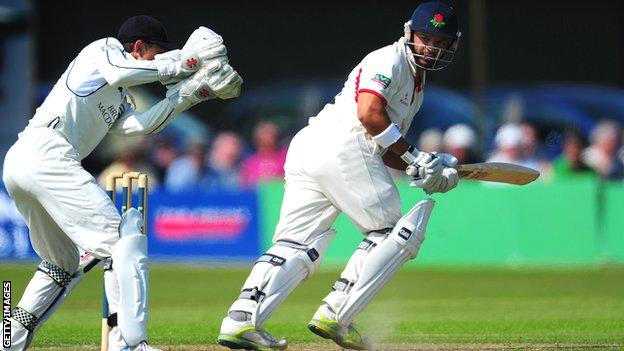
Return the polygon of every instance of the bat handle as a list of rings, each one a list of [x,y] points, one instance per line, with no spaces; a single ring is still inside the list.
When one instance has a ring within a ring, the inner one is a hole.
[[[410,187],[415,188],[422,188],[423,186],[423,179],[421,178],[415,178],[419,176],[419,171],[418,167],[411,165],[409,165],[406,169],[406,174],[414,178],[410,183]]]
[[[414,177],[414,176],[418,176],[418,169],[416,166],[410,165],[406,168],[406,171],[405,171],[407,175]]]

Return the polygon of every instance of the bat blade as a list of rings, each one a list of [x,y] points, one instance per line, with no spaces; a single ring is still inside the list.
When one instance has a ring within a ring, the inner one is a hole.
[[[456,166],[460,177],[460,178],[503,183],[520,185],[524,185],[532,182],[538,178],[540,174],[538,171],[530,168],[513,164],[492,162],[488,163],[465,164]]]

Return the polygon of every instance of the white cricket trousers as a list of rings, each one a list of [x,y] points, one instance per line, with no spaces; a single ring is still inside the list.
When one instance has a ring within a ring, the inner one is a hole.
[[[22,350],[28,347],[34,333],[58,306],[69,292],[82,278],[76,274],[79,267],[81,249],[99,258],[111,257],[111,248],[119,239],[118,229],[120,217],[115,207],[93,177],[82,168],[78,154],[59,131],[47,128],[27,129],[21,133],[18,140],[7,152],[4,163],[3,180],[6,188],[29,227],[30,240],[35,251],[47,264],[42,264],[27,286],[13,316],[19,323],[12,321],[12,350]],[[118,292],[110,289],[107,282],[107,291],[112,309],[118,307]],[[106,273],[107,281],[114,281],[115,275]],[[53,267],[53,273],[45,273],[46,267]],[[118,336],[114,342],[123,343]]]
[[[281,240],[292,241],[306,245],[331,228],[336,218],[342,210],[362,233],[392,228],[400,218],[400,197],[394,182],[380,155],[375,153],[375,145],[362,126],[347,122],[341,122],[324,116],[313,118],[311,124],[302,129],[292,140],[289,148],[285,165],[285,191],[281,208],[280,218],[273,241]]]
[[[28,129],[21,134],[18,140],[7,153],[4,164],[3,180],[6,188],[29,227],[31,242],[36,253],[43,259],[71,273],[79,267],[79,247],[99,258],[106,258],[111,256],[111,248],[119,239],[118,228],[121,217],[105,192],[97,183],[93,176],[82,168],[78,154],[59,131],[48,128]]]
[[[250,323],[259,329],[300,281],[311,275],[321,262],[323,254],[334,234],[330,229],[340,212],[344,212],[363,233],[379,231],[394,227],[401,216],[399,193],[380,155],[375,152],[375,145],[362,126],[327,115],[321,118],[316,117],[294,137],[290,144],[285,165],[285,190],[281,207],[280,217],[273,240],[274,244],[261,259],[257,261],[242,288],[241,294],[231,307],[221,326],[221,333],[227,334],[236,332]],[[342,276],[353,281],[357,280],[358,271],[356,266],[361,265],[362,254],[351,260]],[[266,261],[266,256],[277,257],[278,261]],[[245,321],[237,312],[245,312]],[[312,256],[310,248],[315,248]]]

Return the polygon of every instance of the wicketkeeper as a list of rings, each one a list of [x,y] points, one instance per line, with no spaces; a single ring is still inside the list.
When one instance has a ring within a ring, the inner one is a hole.
[[[105,272],[105,284],[111,312],[109,342],[109,350],[154,350],[147,343],[147,262],[145,236],[141,235],[142,219],[138,210],[130,210],[121,218],[113,204],[91,175],[82,168],[81,163],[108,133],[128,136],[154,133],[163,129],[176,115],[202,101],[214,98],[229,99],[239,95],[242,79],[229,65],[222,37],[202,26],[192,33],[182,50],[175,50],[161,22],[151,17],[143,15],[129,18],[121,26],[117,36],[96,40],[82,49],[62,75],[5,157],[3,179],[7,189],[29,227],[32,245],[42,260],[11,317],[12,335],[12,350],[23,350],[28,347],[34,334],[59,306],[74,287],[81,281],[83,272],[79,253],[83,250],[95,258],[109,261],[113,268]],[[168,86],[166,97],[144,112],[135,112],[127,88],[156,81]]]
[[[440,1],[420,3],[404,27],[404,36],[393,44],[371,52],[353,69],[339,94],[295,136],[290,145],[285,166],[285,192],[272,247],[256,262],[237,299],[232,305],[222,323],[218,342],[226,347],[259,350],[286,349],[287,341],[275,339],[263,329],[264,324],[293,289],[316,270],[330,242],[336,234],[331,227],[340,212],[344,212],[366,237],[356,249],[343,272],[308,324],[308,329],[324,338],[331,339],[344,348],[355,349],[369,349],[370,343],[353,327],[353,321],[405,262],[417,256],[434,203],[432,199],[422,201],[401,216],[399,194],[386,165],[403,171],[409,166],[416,170],[418,182],[428,194],[448,191],[457,185],[456,159],[450,155],[422,153],[403,138],[422,103],[426,73],[444,68],[452,61],[460,36],[454,8]]]

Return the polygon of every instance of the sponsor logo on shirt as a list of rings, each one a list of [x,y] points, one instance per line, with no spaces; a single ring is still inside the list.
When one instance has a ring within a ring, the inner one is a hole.
[[[116,121],[120,114],[118,109],[112,105],[106,107],[101,103],[103,102],[99,102],[97,105],[99,111],[104,121],[108,126],[109,128],[112,127],[113,123]]]
[[[372,81],[378,84],[384,88],[382,89],[385,89],[390,85],[391,81],[391,79],[381,74],[375,74],[375,75],[372,79]]]

